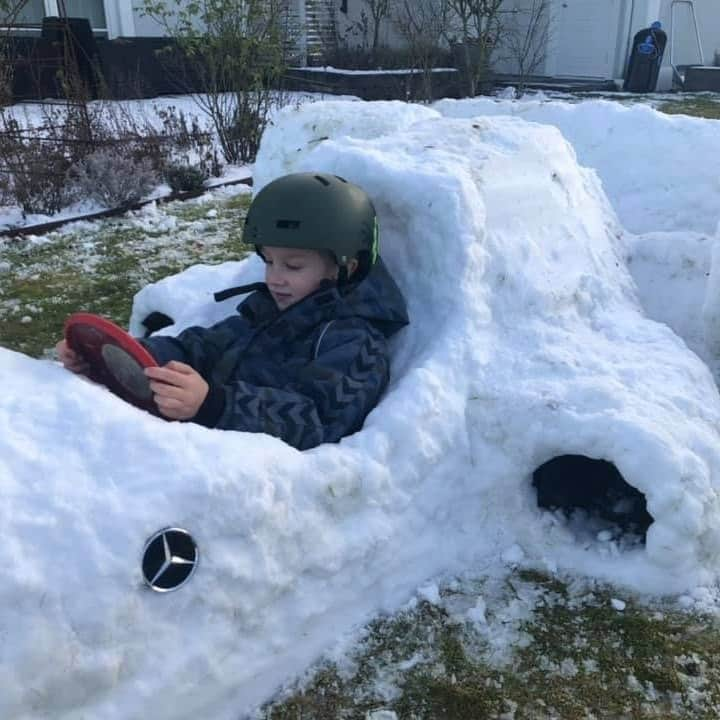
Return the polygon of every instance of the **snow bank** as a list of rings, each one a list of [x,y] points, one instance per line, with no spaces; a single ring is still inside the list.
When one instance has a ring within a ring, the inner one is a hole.
[[[626,234],[628,249],[626,258],[637,287],[643,307],[649,316],[668,325],[712,368],[720,354],[720,290],[717,286],[720,264],[715,265],[711,280],[714,250],[718,241],[712,236],[690,231],[678,232],[655,232],[634,236]]]
[[[380,213],[383,256],[406,294],[412,321],[394,345],[393,383],[361,432],[334,444],[301,453],[268,436],[218,431],[152,418],[56,366],[0,349],[4,394],[0,404],[0,514],[5,542],[1,544],[0,717],[115,718],[157,718],[240,718],[342,633],[381,608],[398,608],[418,586],[439,573],[481,568],[487,573],[507,563],[586,573],[647,592],[678,592],[715,581],[720,551],[720,449],[717,432],[720,404],[709,370],[667,326],[646,319],[636,298],[618,223],[594,172],[579,167],[571,148],[555,128],[512,118],[451,119],[398,104],[317,103],[281,113],[258,158],[258,185],[288,171],[315,169],[337,173],[368,188]],[[614,555],[577,542],[571,528],[537,507],[530,475],[544,461],[569,452],[613,461],[628,482],[645,494],[653,522],[645,547]],[[149,308],[170,312],[182,325],[211,321],[229,309],[209,303],[209,292],[259,276],[259,264],[254,259],[217,269],[197,268],[150,287],[136,297],[133,328]],[[190,583],[173,594],[155,595],[141,584],[140,557],[146,537],[169,524],[187,528],[198,540],[201,562]]]
[[[580,164],[595,169],[624,227],[635,233],[679,230],[713,234],[720,219],[720,178],[717,169],[720,158],[720,121],[658,112],[644,104],[624,105],[613,101],[597,100],[572,103],[532,99],[516,101],[508,99],[478,98],[467,100],[443,99],[432,106],[444,116],[465,118],[477,116],[513,115],[529,121],[556,126],[573,146]]]

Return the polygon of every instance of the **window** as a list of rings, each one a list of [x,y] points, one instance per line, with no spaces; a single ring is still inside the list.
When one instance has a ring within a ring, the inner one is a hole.
[[[22,8],[15,18],[15,23],[20,24],[40,24],[45,13],[44,0],[29,0]]]
[[[107,32],[107,25],[103,0],[65,0],[66,17],[77,17],[89,19],[91,27],[95,32]]]
[[[18,30],[27,31],[38,30],[43,18],[47,16],[59,16],[63,8],[67,17],[73,17],[88,18],[92,29],[96,33],[107,33],[107,25],[103,0],[52,0],[28,0],[12,23],[18,26]]]

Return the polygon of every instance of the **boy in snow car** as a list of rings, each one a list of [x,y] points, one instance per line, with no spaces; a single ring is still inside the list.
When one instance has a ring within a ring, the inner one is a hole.
[[[332,174],[298,173],[276,179],[261,190],[251,203],[245,223],[245,242],[252,243],[266,264],[265,281],[237,307],[237,313],[209,328],[190,327],[176,337],[156,336],[142,341],[160,366],[145,369],[159,412],[168,419],[188,420],[213,428],[268,433],[302,450],[327,442],[334,442],[360,429],[367,414],[377,403],[389,380],[388,338],[409,322],[404,299],[378,254],[377,217],[371,201],[362,189]],[[68,369],[81,373],[87,366],[62,340],[57,346],[59,358]]]

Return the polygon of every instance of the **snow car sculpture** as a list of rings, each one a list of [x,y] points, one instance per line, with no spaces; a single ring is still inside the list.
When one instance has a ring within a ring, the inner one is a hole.
[[[284,112],[263,139],[255,180],[258,187],[288,171],[317,169],[339,174],[369,189],[380,215],[383,256],[406,295],[412,323],[395,342],[392,385],[361,431],[335,444],[300,453],[269,436],[219,431],[156,419],[55,366],[4,350],[0,354],[5,383],[0,408],[1,519],[0,716],[121,719],[152,718],[241,718],[344,631],[382,608],[397,608],[428,576],[496,563],[507,549],[519,545],[529,566],[584,572],[590,553],[598,576],[644,590],[678,591],[714,580],[720,558],[720,404],[710,371],[670,329],[645,317],[624,261],[621,229],[594,173],[578,166],[571,148],[556,129],[511,118],[449,119],[399,103],[315,103]],[[643,496],[651,519],[645,543],[618,555],[579,543],[571,528],[537,506],[532,474],[547,461],[566,454],[607,461]],[[213,304],[211,292],[260,278],[260,262],[254,258],[213,268],[199,266],[144,290],[136,297],[131,330],[140,335],[140,321],[152,309],[178,320],[168,333],[195,322],[209,323],[233,311],[237,299]],[[200,549],[193,577],[175,593],[153,593],[142,581],[141,558],[145,540],[167,526],[188,530]]]

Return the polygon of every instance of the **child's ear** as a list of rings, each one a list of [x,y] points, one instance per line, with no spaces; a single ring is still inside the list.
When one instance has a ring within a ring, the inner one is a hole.
[[[357,258],[354,258],[348,262],[346,268],[347,266],[347,271],[348,277],[350,276],[357,270],[359,263]]]

